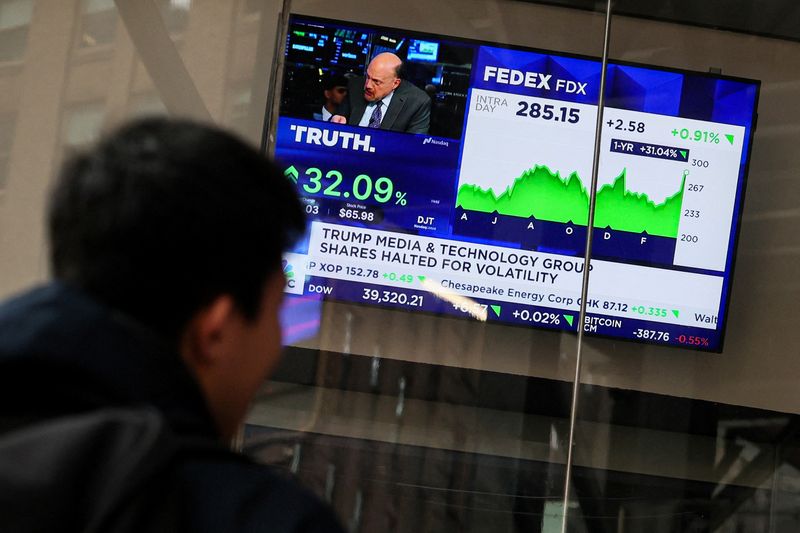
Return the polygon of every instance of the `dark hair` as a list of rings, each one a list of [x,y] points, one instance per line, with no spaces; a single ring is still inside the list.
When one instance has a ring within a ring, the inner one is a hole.
[[[245,317],[252,320],[259,312],[262,290],[268,277],[281,269],[281,255],[305,229],[305,215],[292,185],[264,156],[228,132],[189,121],[154,118],[137,121],[117,130],[91,150],[75,155],[64,165],[52,194],[48,217],[52,269],[55,278],[78,287],[100,301],[135,318],[175,342],[194,313],[220,295],[229,294]]]
[[[348,87],[348,82],[346,77],[342,75],[334,74],[329,74],[323,78],[323,90],[331,90],[337,87]]]

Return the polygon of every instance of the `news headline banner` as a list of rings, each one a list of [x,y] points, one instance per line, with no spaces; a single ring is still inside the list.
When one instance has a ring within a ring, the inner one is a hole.
[[[583,269],[583,259],[552,254],[360,228],[313,222],[305,268],[305,275],[402,288],[421,288],[420,276],[464,296],[578,311]],[[610,302],[623,302],[629,305],[675,304],[686,311],[679,316],[656,317],[653,321],[710,328],[716,327],[697,319],[697,315],[716,316],[717,309],[709,309],[704,302],[719,302],[722,288],[722,278],[705,276],[699,274],[593,260],[591,266],[590,298]],[[405,282],[385,279],[384,273],[413,276],[415,281],[411,287]],[[627,317],[631,315],[613,310],[604,310],[603,314]]]

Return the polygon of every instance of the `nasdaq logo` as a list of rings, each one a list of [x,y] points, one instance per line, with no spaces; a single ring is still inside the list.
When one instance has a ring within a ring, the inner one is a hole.
[[[430,137],[426,137],[421,144],[425,145],[430,144],[442,146],[449,147],[449,141],[443,140],[438,139]]]
[[[346,149],[367,152],[375,152],[375,148],[371,144],[371,136],[367,134],[362,134],[350,132],[291,124],[290,129],[295,132],[294,142]]]

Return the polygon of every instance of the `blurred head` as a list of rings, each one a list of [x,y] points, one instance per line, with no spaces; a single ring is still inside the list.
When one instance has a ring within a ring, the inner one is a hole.
[[[230,436],[244,415],[251,398],[278,358],[280,346],[278,315],[284,281],[281,266],[282,253],[305,229],[304,213],[292,186],[268,160],[236,137],[217,129],[192,122],[162,119],[145,119],[120,128],[91,149],[72,158],[63,168],[53,192],[48,215],[53,277],[81,289],[96,299],[147,326],[173,345],[199,382],[223,437]]]
[[[366,73],[366,78],[364,88],[364,99],[369,102],[374,102],[382,99],[396,89],[399,85],[401,81],[400,75],[402,67],[402,62],[398,56],[389,52],[385,52],[375,56],[369,64]]]
[[[325,99],[325,107],[331,110],[331,107],[334,111],[339,106],[347,95],[347,79],[343,76],[329,76],[324,83],[324,90],[323,94]]]

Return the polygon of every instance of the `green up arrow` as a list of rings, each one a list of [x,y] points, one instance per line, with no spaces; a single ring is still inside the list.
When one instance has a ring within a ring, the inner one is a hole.
[[[684,150],[681,150],[679,151],[683,158],[686,159],[688,155],[688,152]]]
[[[734,135],[729,134],[725,134],[725,136],[732,146],[734,143]]]
[[[564,317],[570,326],[573,326],[574,318],[574,316],[572,315],[563,314]]]
[[[293,166],[288,167],[284,172],[284,176],[288,177],[290,179],[295,183],[299,182],[298,181],[299,171]]]
[[[673,309],[672,312],[676,318],[678,318],[680,313],[680,311],[675,309]]]
[[[500,317],[501,311],[501,306],[497,305],[490,305],[491,308],[497,316],[498,317]]]

